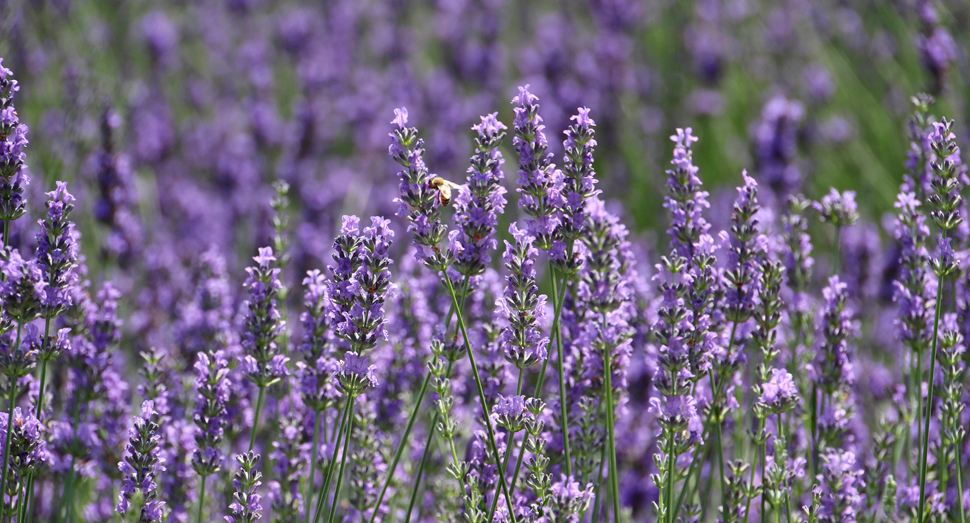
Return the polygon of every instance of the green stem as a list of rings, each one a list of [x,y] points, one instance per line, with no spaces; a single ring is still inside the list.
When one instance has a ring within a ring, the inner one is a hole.
[[[505,475],[508,469],[509,460],[513,452],[514,439],[515,433],[509,432],[508,439],[506,446],[506,451],[501,468],[499,469],[499,473]],[[484,521],[492,521],[497,505],[498,496],[493,496],[492,502],[486,520]],[[523,386],[524,369],[520,368],[517,382],[516,395],[521,395]],[[525,440],[530,436],[526,434],[523,441],[523,448],[525,444]],[[514,492],[514,485],[510,488],[510,492]],[[519,455],[524,454],[524,447]]]
[[[928,395],[925,410],[926,414],[922,431],[923,436],[920,465],[920,496],[917,523],[923,523],[925,499],[926,494],[925,489],[927,467],[929,432],[929,425],[933,407],[936,354],[939,344],[938,331],[942,306],[944,276],[941,274],[938,279],[933,335],[933,347],[930,357],[930,365],[928,379]],[[942,236],[946,238],[946,230]]]
[[[954,446],[955,450],[955,461],[956,469],[955,473],[958,490],[958,497],[957,502],[959,509],[960,523],[966,523],[965,510],[962,498],[963,489],[962,478],[962,455],[961,442],[957,442]]]
[[[249,451],[253,451],[258,426],[259,422],[259,417],[263,400],[265,387],[260,385],[259,392],[255,412],[249,447]]]
[[[572,470],[568,430],[567,399],[565,383],[564,368],[563,345],[561,331],[561,325],[557,319],[553,327],[556,344],[558,360],[558,378],[560,398],[561,432],[562,432],[564,456],[567,476],[572,476]],[[556,272],[550,261],[552,276],[552,285],[553,295],[557,297],[559,293],[557,287]],[[562,302],[561,298],[558,303],[554,303],[554,307],[558,305],[561,314]],[[565,278],[562,285],[565,286]]]
[[[833,268],[834,268],[833,273],[834,275],[838,275],[840,266],[840,246],[841,227],[837,226],[835,229],[834,259]]]
[[[5,438],[3,460],[3,467],[0,471],[0,501],[0,505],[6,512],[6,503],[2,496],[5,496],[6,490],[6,482],[8,474],[8,469],[11,439],[10,434],[11,430],[7,430]],[[18,386],[18,380],[15,378],[10,378],[10,386],[8,412],[8,425],[12,425],[14,408],[16,401],[16,394]],[[20,343],[23,324],[18,322],[16,341],[13,347],[15,349],[19,347]]]
[[[447,271],[442,271],[454,306],[456,310],[458,324],[462,334],[466,352],[468,356],[483,412],[484,422],[489,442],[493,455],[498,456],[497,447],[490,417],[490,412],[475,359],[461,312],[453,285]],[[504,474],[499,474],[499,482],[507,503],[512,523],[517,523],[513,504],[506,483]]]
[[[759,443],[755,453],[755,466],[752,465],[749,482],[749,487],[753,488],[754,483],[756,466],[759,454],[763,454],[764,443]],[[765,418],[761,417],[759,420],[758,428],[756,436],[760,439],[764,430],[765,422]],[[744,523],[748,523],[750,512],[751,497],[747,498],[744,520]],[[763,486],[764,480],[762,476],[762,488]]]
[[[305,499],[307,504],[312,498],[312,494],[314,485],[317,466],[317,454],[319,437],[320,411],[314,412],[314,420],[311,456],[311,460],[307,482]],[[305,523],[309,523],[310,515],[309,504],[305,511]],[[201,507],[200,509],[200,518],[201,516]]]
[[[346,404],[342,414],[340,423],[333,424],[338,431],[331,440],[335,439],[333,456],[332,456],[322,488],[318,492],[314,517],[314,523],[318,523],[323,512],[323,506],[325,502],[325,497],[329,491],[330,486],[335,469],[337,453],[343,437],[345,424],[346,424],[351,398],[348,396]]]
[[[200,490],[198,502],[198,508],[197,523],[202,523],[203,507],[204,507],[205,491],[206,484],[205,484],[207,476],[203,475],[200,480]]]
[[[811,444],[808,450],[810,453],[809,458],[809,462],[811,469],[812,478],[817,477],[818,443],[818,387],[813,383],[810,401],[811,414],[810,418]]]
[[[599,471],[597,478],[597,484],[594,502],[594,508],[592,518],[592,523],[598,523],[600,504],[600,494],[602,490],[603,476],[603,470],[606,459],[606,446],[602,446],[601,451]]]
[[[611,354],[609,349],[604,351],[604,374],[605,378],[604,383],[607,406],[606,418],[607,424],[608,446],[608,457],[610,462],[609,471],[610,484],[612,492],[613,501],[614,519],[614,523],[620,523],[621,519],[621,515],[618,492],[618,472],[616,457],[614,427],[614,422],[615,412],[613,400],[612,379],[612,369]],[[672,476],[671,477],[671,489],[672,487]]]
[[[790,500],[791,496],[791,485],[786,481],[785,488],[786,518],[787,523],[792,523],[791,504]],[[787,450],[789,446],[787,435],[787,426],[781,422],[781,414],[778,415],[781,435]]]
[[[419,489],[422,472],[429,456],[432,442],[434,437],[433,427],[429,432],[421,460],[414,479],[405,520],[405,523],[410,523],[412,513],[416,500]],[[438,414],[436,411],[432,419],[432,427],[436,426],[438,418]]]
[[[329,514],[328,523],[333,523],[335,514],[337,508],[346,461],[349,450],[349,445],[351,437],[351,431],[354,423],[353,414],[353,410],[354,404],[353,397],[348,397],[348,412],[346,436],[344,440],[344,447],[341,459],[341,463],[337,474],[333,500]]]

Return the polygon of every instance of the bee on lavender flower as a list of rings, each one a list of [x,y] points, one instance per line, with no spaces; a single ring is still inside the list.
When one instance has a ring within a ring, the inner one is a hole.
[[[450,181],[446,180],[439,176],[435,176],[428,183],[439,192],[439,201],[441,205],[446,206],[450,204],[452,200],[452,190],[464,190],[463,186]]]

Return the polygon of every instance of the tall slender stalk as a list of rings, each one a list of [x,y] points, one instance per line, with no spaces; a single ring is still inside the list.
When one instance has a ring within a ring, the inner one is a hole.
[[[5,438],[3,458],[3,467],[0,471],[0,500],[0,504],[6,512],[6,503],[2,496],[5,496],[6,488],[6,482],[8,475],[8,469],[11,440],[11,428],[18,384],[17,379],[11,378],[9,386],[10,388],[9,394],[8,415],[7,421],[8,427]],[[20,346],[23,323],[18,321],[16,340],[14,349]]]
[[[347,456],[349,452],[349,445],[351,437],[351,433],[354,423],[353,414],[354,400],[353,396],[349,396],[347,409],[348,411],[346,435],[344,441],[344,446],[341,459],[341,463],[336,478],[336,482],[333,499],[327,522],[333,523],[335,514],[337,508]]]
[[[314,487],[317,464],[317,450],[319,438],[320,413],[318,410],[314,415],[313,435],[312,440],[311,461],[307,481],[305,499],[308,504],[312,498],[312,492]],[[305,523],[309,523],[310,515],[309,506],[305,510]],[[200,518],[201,516],[201,508],[200,510]]]
[[[335,470],[337,451],[340,447],[344,432],[344,428],[347,421],[347,414],[350,409],[351,398],[349,396],[342,414],[340,423],[334,423],[334,427],[338,431],[331,437],[331,441],[335,439],[333,456],[330,461],[327,472],[322,487],[318,492],[313,522],[318,523],[321,515],[323,512],[323,507],[332,479]]]
[[[565,385],[564,368],[563,345],[561,332],[561,325],[557,320],[553,326],[558,358],[558,378],[560,397],[560,404],[561,428],[566,472],[567,476],[572,476],[572,468],[570,452],[568,429],[567,398]],[[552,288],[554,296],[558,296],[556,273],[555,269],[551,267],[552,271]],[[561,299],[558,304],[561,314]],[[565,286],[565,277],[562,284]]]
[[[925,410],[921,405],[920,412],[926,411],[922,430],[923,438],[921,451],[919,480],[920,498],[916,523],[923,523],[925,499],[926,494],[925,489],[927,469],[929,430],[934,394],[934,383],[936,356],[939,344],[938,332],[941,315],[944,277],[941,273],[938,280],[934,322],[932,351],[930,355],[930,363],[928,381],[928,394]],[[943,237],[946,238],[945,231]]]
[[[618,473],[615,446],[614,423],[615,412],[613,399],[611,351],[607,348],[604,352],[604,384],[607,407],[606,417],[608,442],[609,475],[611,490],[612,490],[614,517],[614,522],[620,523],[621,519],[618,491]]]
[[[264,396],[265,387],[260,385],[254,416],[253,425],[250,438],[249,451],[253,451],[258,426],[259,422],[259,418]]]
[[[202,523],[202,517],[204,504],[205,494],[205,482],[207,476],[203,475],[200,480],[200,488],[198,502],[198,508],[197,523]]]
[[[453,284],[447,271],[443,272],[452,302],[456,309],[457,319],[471,367],[481,403],[486,430],[492,453],[498,458],[498,452],[490,417],[490,412],[475,359],[461,311],[458,305],[457,297]],[[517,523],[514,508],[506,483],[504,474],[499,474],[499,482],[507,503],[510,516],[513,523]]]
[[[758,445],[755,451],[755,466],[752,465],[749,482],[749,486],[753,487],[755,476],[756,466],[759,455],[761,456],[762,466],[764,466],[765,442],[763,441],[759,441]],[[760,439],[765,426],[765,417],[761,417],[759,420],[757,436]],[[746,508],[744,518],[744,523],[747,523],[749,518],[750,513],[751,497],[747,497]],[[762,484],[764,481],[764,477],[762,474]],[[764,495],[762,491],[762,499]],[[763,517],[763,513],[760,515]]]

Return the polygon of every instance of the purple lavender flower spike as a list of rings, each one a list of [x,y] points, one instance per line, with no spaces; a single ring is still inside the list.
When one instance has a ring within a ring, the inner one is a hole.
[[[191,463],[192,467],[204,480],[207,476],[217,473],[222,467],[224,458],[220,450],[224,436],[224,426],[226,422],[226,406],[232,386],[228,361],[223,350],[212,353],[199,352],[194,367],[196,374],[196,400],[192,419],[197,429],[194,436],[195,442]]]
[[[233,480],[234,491],[233,496],[233,501],[230,505],[231,514],[224,517],[227,523],[257,523],[261,518],[261,496],[258,492],[258,488],[262,485],[262,474],[254,469],[260,458],[259,454],[249,451],[248,453],[236,455],[236,460],[240,466]]]
[[[377,386],[377,381],[375,373],[376,367],[369,364],[369,360],[349,351],[345,353],[344,359],[340,364],[337,374],[337,379],[341,387],[345,393],[352,397],[358,396],[366,391],[366,390]]]
[[[857,204],[855,200],[856,195],[854,191],[847,191],[840,193],[832,187],[829,192],[820,201],[813,204],[814,208],[819,212],[820,218],[824,223],[830,223],[838,228],[853,225],[858,221],[859,217]]]
[[[496,119],[497,112],[481,117],[481,123],[471,128],[477,132],[475,153],[471,158],[471,165],[468,170],[467,185],[454,197],[455,209],[455,222],[460,228],[460,235],[457,230],[451,233],[451,246],[455,269],[463,275],[471,277],[482,273],[491,263],[490,250],[495,248],[497,243],[493,237],[498,223],[498,215],[504,213],[506,189],[501,185],[504,178],[502,167],[505,161],[498,148],[506,136],[506,126]]]
[[[498,302],[498,309],[508,322],[508,326],[501,332],[500,341],[507,360],[520,369],[524,369],[546,359],[548,340],[539,327],[546,313],[545,296],[538,293],[535,265],[538,252],[534,246],[535,238],[525,231],[520,229],[513,222],[508,230],[514,239],[514,244],[506,241],[506,249],[503,258],[510,275],[506,276],[507,285],[502,297]]]
[[[0,299],[3,305],[3,309],[7,316],[21,324],[29,322],[39,317],[43,309],[49,285],[44,279],[44,271],[35,260],[24,260],[21,256],[19,250],[12,250],[7,260],[0,261],[0,268],[5,276],[0,284]]]
[[[774,209],[784,204],[788,198],[799,191],[802,184],[802,175],[797,161],[798,147],[797,136],[800,124],[805,115],[805,110],[800,102],[778,95],[771,98],[764,106],[760,121],[755,129],[753,139],[757,164],[757,174],[759,181],[770,189],[771,201],[767,204]]]
[[[247,314],[246,319],[247,331],[242,340],[242,345],[247,354],[244,361],[248,379],[259,387],[264,388],[277,382],[287,373],[285,367],[279,364],[277,339],[285,327],[278,309],[277,298],[281,285],[279,278],[280,269],[276,267],[272,247],[259,248],[259,255],[253,258],[257,264],[246,269],[249,276],[244,285],[250,289],[250,296],[247,302]]]
[[[129,441],[126,447],[127,455],[123,461],[119,462],[118,467],[125,476],[119,496],[119,502],[116,509],[118,513],[123,514],[129,510],[132,496],[138,491],[142,491],[143,501],[139,523],[162,522],[162,507],[165,503],[156,499],[158,493],[156,479],[161,472],[166,470],[161,456],[159,416],[152,401],[145,401],[142,405],[142,414],[134,418],[134,425],[129,431]]]
[[[61,314],[71,306],[73,293],[70,287],[77,284],[76,268],[78,256],[77,234],[74,230],[74,224],[68,219],[74,207],[74,198],[67,190],[67,183],[57,182],[56,190],[48,193],[47,212],[45,219],[38,221],[43,230],[35,235],[38,244],[35,254],[38,265],[44,274],[44,280],[47,284],[40,317],[47,319],[51,319]],[[49,359],[54,355],[44,354],[42,358]]]
[[[552,162],[553,155],[549,151],[542,118],[538,113],[538,97],[528,91],[529,85],[519,86],[519,95],[512,99],[515,115],[513,144],[519,156],[518,182],[520,196],[519,207],[532,218],[527,223],[527,230],[535,238],[536,246],[544,251],[553,248],[556,230],[560,224],[559,212],[564,203],[562,192],[563,175]]]
[[[399,204],[398,215],[407,216],[409,221],[408,231],[413,234],[413,242],[418,249],[416,253],[429,268],[440,271],[448,267],[453,262],[448,251],[442,251],[438,245],[447,235],[447,227],[441,220],[440,207],[442,203],[441,195],[435,184],[438,180],[436,176],[430,173],[424,162],[424,140],[418,138],[418,130],[413,127],[406,127],[408,120],[408,113],[405,108],[395,109],[395,118],[390,122],[398,127],[390,135],[394,140],[389,149],[389,156],[404,168],[397,173],[400,183],[400,197],[394,200]]]
[[[582,106],[570,120],[574,122],[564,133],[566,137],[563,143],[564,150],[562,195],[563,203],[561,208],[562,220],[558,228],[557,233],[566,245],[555,245],[552,252],[555,266],[566,274],[575,274],[579,269],[579,258],[565,259],[573,250],[575,240],[579,239],[585,230],[588,214],[587,201],[601,192],[594,188],[597,182],[593,165],[593,152],[597,143],[595,139],[595,122],[589,117],[590,109]]]
[[[27,135],[28,127],[20,122],[17,112],[13,105],[13,97],[19,90],[18,82],[11,77],[12,72],[3,66],[0,57],[0,220],[4,220],[4,245],[9,245],[9,222],[25,215],[27,202],[23,195],[30,181],[27,171],[25,149],[28,144]]]

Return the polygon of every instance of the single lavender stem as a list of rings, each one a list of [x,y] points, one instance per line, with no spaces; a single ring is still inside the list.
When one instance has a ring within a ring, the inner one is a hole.
[[[553,326],[557,349],[558,359],[558,376],[560,399],[561,429],[562,433],[564,453],[566,472],[567,476],[572,476],[572,470],[568,431],[567,401],[564,372],[564,366],[563,347],[561,331],[561,325],[557,320]],[[558,295],[555,269],[551,267],[552,271],[553,296]],[[559,305],[561,313],[561,299]],[[563,283],[565,287],[565,277]]]
[[[329,487],[334,473],[336,461],[336,451],[339,447],[343,438],[344,428],[347,418],[347,414],[349,410],[351,398],[348,395],[347,403],[343,411],[340,424],[335,423],[335,428],[340,427],[332,440],[336,439],[334,446],[334,453],[329,465],[323,486],[318,493],[314,518],[314,523],[318,523],[323,510],[323,505],[325,501],[325,497],[329,490]]]
[[[603,468],[606,460],[606,447],[602,445],[601,451],[601,455],[599,471],[597,482],[596,492],[594,500],[594,509],[592,517],[592,523],[598,523],[600,504],[600,493],[602,489]]]
[[[922,431],[923,437],[921,454],[919,482],[920,494],[917,523],[923,523],[925,498],[926,494],[925,489],[927,467],[929,432],[929,428],[934,392],[934,383],[936,356],[939,344],[938,331],[942,306],[944,276],[940,273],[938,280],[933,333],[933,347],[930,357],[930,364],[928,382],[928,395],[925,408],[926,414]],[[959,499],[962,506],[962,491]],[[942,237],[946,239],[946,230]],[[921,408],[921,413],[925,409]]]
[[[334,495],[328,519],[328,523],[333,523],[335,514],[337,508],[345,465],[347,456],[349,452],[349,444],[351,437],[351,431],[354,422],[353,417],[353,409],[354,405],[353,396],[349,396],[347,409],[349,414],[347,424],[346,437],[344,440],[344,447],[341,459],[341,463],[336,478],[336,483],[334,491]]]
[[[791,512],[791,504],[790,500],[791,496],[791,487],[786,481],[785,490],[786,516],[786,522],[791,523],[792,519]],[[786,451],[789,444],[787,434],[787,426],[781,422],[781,414],[778,414],[779,420],[779,428],[783,440],[786,446]]]
[[[6,482],[8,475],[8,470],[12,428],[11,427],[13,418],[14,406],[16,402],[16,393],[18,384],[16,379],[11,378],[7,422],[8,426],[5,438],[3,458],[3,467],[0,476],[0,504],[6,511],[6,502],[2,497],[6,491]],[[21,338],[23,323],[18,321],[16,340],[14,347],[19,347]]]
[[[255,412],[249,447],[250,453],[253,449],[254,445],[259,421],[259,417],[263,400],[265,387],[259,386],[259,392]]]
[[[834,259],[833,268],[834,266],[833,275],[839,275],[840,258],[840,246],[841,226],[836,226],[835,229]]]
[[[958,490],[957,501],[959,507],[960,523],[966,523],[965,511],[962,496],[963,496],[962,473],[962,451],[961,446],[959,443],[955,445],[955,452],[956,478]]]
[[[818,445],[818,429],[817,425],[818,413],[818,388],[816,384],[812,385],[812,396],[810,401],[811,407],[811,421],[810,425],[811,433],[811,444],[808,450],[811,454],[809,456],[809,463],[811,467],[811,471],[812,477],[816,477],[817,473]]]
[[[755,465],[757,464],[758,456],[764,452],[765,443],[758,443],[758,447],[755,452]],[[750,511],[751,498],[749,497],[746,503],[746,507],[744,519],[744,523],[748,522]],[[765,422],[765,418],[761,418],[759,421],[757,434],[759,438],[764,430]],[[749,486],[753,486],[755,477],[755,473],[756,467],[752,465],[749,482]],[[762,482],[765,480],[762,476]]]
[[[618,475],[615,446],[614,425],[614,418],[615,414],[613,401],[612,372],[611,351],[607,348],[604,352],[604,381],[605,393],[607,401],[607,410],[606,414],[608,437],[608,449],[610,465],[609,470],[609,475],[613,498],[614,518],[614,523],[620,523],[621,516],[618,493]],[[606,319],[604,314],[603,318],[604,328]]]
[[[205,494],[205,486],[206,476],[203,475],[200,480],[200,490],[198,502],[198,508],[197,523],[202,523],[202,517],[204,504]]]
[[[315,480],[315,476],[317,467],[317,450],[319,438],[320,411],[316,411],[314,416],[313,437],[311,456],[312,455],[307,482],[305,499],[309,502],[312,497],[312,492]],[[310,513],[308,507],[304,510],[305,514],[305,523],[309,523]],[[200,509],[200,523],[201,523],[201,507]]]
[[[476,385],[478,390],[480,402],[483,410],[484,421],[492,452],[497,457],[498,455],[496,442],[490,418],[490,411],[477,367],[472,348],[470,344],[461,311],[458,307],[457,296],[449,275],[445,271],[443,272],[453,304],[456,310],[458,325],[461,331]],[[510,494],[507,487],[504,474],[499,474],[499,482],[506,499],[510,515],[513,523],[517,522]]]

